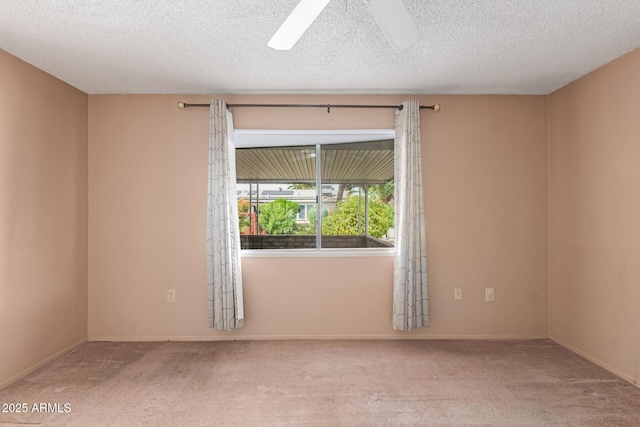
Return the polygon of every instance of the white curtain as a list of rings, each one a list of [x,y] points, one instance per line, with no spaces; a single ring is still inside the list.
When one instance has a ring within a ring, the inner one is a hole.
[[[408,331],[416,328],[429,326],[426,244],[423,195],[422,162],[420,136],[420,111],[418,102],[411,100],[403,103],[403,109],[396,111],[395,126],[395,187],[394,191],[395,209],[395,245],[393,307],[393,326],[395,330]]]
[[[226,102],[221,99],[213,99],[210,108],[210,126],[207,209],[207,246],[208,250],[207,279],[209,310],[209,326],[218,330],[230,331],[242,326],[244,317],[243,305],[241,267],[239,254],[240,246],[236,185],[235,156],[235,148],[233,140],[233,123],[232,114],[228,112]]]

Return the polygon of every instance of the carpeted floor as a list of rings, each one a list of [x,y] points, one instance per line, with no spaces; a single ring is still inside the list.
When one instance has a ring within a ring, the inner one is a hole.
[[[222,342],[88,343],[0,392],[0,404],[26,404],[27,413],[0,412],[0,426],[32,424],[82,426],[367,426],[424,425],[581,426],[640,426],[640,390],[549,340],[511,341],[246,341]]]

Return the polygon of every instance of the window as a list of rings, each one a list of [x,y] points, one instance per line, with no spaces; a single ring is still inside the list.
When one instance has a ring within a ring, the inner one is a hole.
[[[273,145],[236,148],[236,168],[238,192],[239,223],[242,249],[289,249],[393,247],[393,225],[394,213],[393,200],[394,142],[387,131],[382,140],[369,136],[369,140],[352,142],[348,140],[336,142],[309,144],[303,140],[301,145]]]
[[[299,211],[297,219],[300,220],[307,220],[311,211],[314,207],[314,205],[312,204],[303,204],[301,205],[300,206],[300,211]]]

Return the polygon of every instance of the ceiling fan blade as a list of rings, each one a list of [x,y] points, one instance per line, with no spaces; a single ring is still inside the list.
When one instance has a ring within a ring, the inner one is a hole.
[[[276,50],[287,50],[291,49],[302,35],[327,5],[330,0],[301,0],[268,43],[268,46]]]
[[[420,38],[420,34],[411,16],[401,0],[364,0],[370,12],[373,16],[389,42],[396,52],[400,52],[416,44]]]

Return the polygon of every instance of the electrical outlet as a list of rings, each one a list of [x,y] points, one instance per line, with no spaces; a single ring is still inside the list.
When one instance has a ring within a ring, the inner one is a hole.
[[[495,297],[495,295],[494,288],[485,288],[485,301],[494,301]]]
[[[462,296],[462,288],[455,288],[454,291],[454,300],[458,301],[463,299]]]
[[[167,302],[170,303],[175,303],[176,301],[176,290],[174,289],[167,289],[167,295],[166,293]]]

